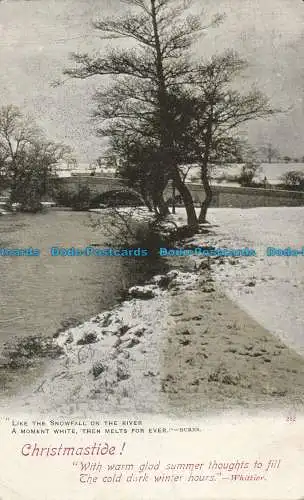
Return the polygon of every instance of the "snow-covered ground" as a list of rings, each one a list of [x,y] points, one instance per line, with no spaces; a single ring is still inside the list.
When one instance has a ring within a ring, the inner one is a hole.
[[[207,235],[204,239],[201,235],[191,239],[191,243],[204,246],[213,245],[217,247],[236,248],[250,247],[256,249],[257,257],[226,258],[221,265],[214,260],[213,269],[216,277],[229,297],[238,303],[241,308],[247,312],[263,326],[299,352],[304,353],[304,255],[286,257],[282,256],[272,257],[267,257],[266,252],[267,247],[291,248],[300,249],[304,246],[304,207],[262,207],[245,210],[225,208],[209,209],[208,218],[212,225],[212,235]],[[181,208],[177,216],[181,219],[183,215]]]
[[[253,257],[240,257],[210,258],[211,269],[203,265],[194,272],[171,271],[164,276],[154,277],[147,286],[130,288],[128,300],[80,325],[59,334],[55,342],[62,350],[42,375],[27,389],[23,387],[18,397],[8,397],[2,406],[4,411],[30,411],[38,407],[42,415],[55,411],[61,415],[74,414],[86,416],[92,412],[130,412],[151,413],[196,411],[245,405],[286,404],[303,401],[303,359],[275,338],[280,337],[285,343],[304,355],[303,322],[303,257],[267,257],[264,252],[268,246],[301,248],[303,241],[303,221],[304,208],[279,208],[233,209],[213,209],[209,211],[210,232],[198,234],[184,242],[184,246],[210,246],[233,249],[247,247],[256,248],[257,255]],[[186,220],[183,210],[179,209],[173,219],[181,225]],[[136,216],[140,220],[150,216],[144,209]],[[207,257],[193,257],[199,265]],[[241,308],[257,321],[252,320]],[[199,399],[195,389],[200,390]],[[269,335],[265,328],[276,336]],[[179,267],[176,258],[173,263]]]
[[[198,276],[191,273],[185,273],[172,270],[164,276],[155,276],[146,286],[135,286],[129,289],[129,296],[127,300],[110,310],[96,316],[82,324],[59,334],[55,342],[62,350],[62,355],[50,364],[40,380],[34,380],[34,385],[22,390],[18,397],[2,405],[2,411],[17,411],[21,408],[39,408],[40,414],[47,414],[55,409],[61,414],[81,414],[87,417],[92,411],[96,412],[105,407],[109,414],[118,410],[128,412],[152,410],[156,412],[161,411],[163,403],[160,397],[161,390],[162,364],[161,357],[167,337],[168,325],[174,321],[170,314],[171,300],[162,284],[163,280],[175,287],[180,287],[185,294],[198,281]]]
[[[268,247],[301,249],[304,244],[304,207],[259,207],[250,209],[224,208],[213,208],[208,211],[208,219],[212,226],[212,233],[202,238],[201,234],[188,241],[193,245],[202,246],[212,245],[216,247],[237,248],[249,247],[255,249],[257,255],[253,257],[225,258],[221,264],[214,260],[213,270],[217,279],[221,284],[226,294],[263,326],[299,352],[304,354],[304,255],[286,257],[282,256],[267,257],[266,252]],[[145,209],[140,209],[137,214],[132,210],[132,217],[147,221],[152,215]],[[183,208],[176,208],[176,216],[170,217],[179,224],[185,223],[185,212]]]
[[[255,181],[262,181],[266,175],[269,184],[277,184],[281,182],[281,176],[286,173],[292,171],[297,171],[304,172],[304,163],[261,163],[259,168],[254,178]],[[214,181],[216,181],[218,177],[224,176],[236,176],[240,175],[242,168],[243,164],[229,164],[231,165],[216,166],[212,173]],[[200,177],[198,169],[195,173],[198,177]]]

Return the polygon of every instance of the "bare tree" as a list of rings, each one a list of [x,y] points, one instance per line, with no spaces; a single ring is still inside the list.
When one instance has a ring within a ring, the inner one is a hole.
[[[221,155],[225,156],[228,150],[238,152],[242,146],[242,142],[239,138],[237,133],[239,126],[253,119],[264,118],[273,115],[274,111],[270,106],[267,98],[260,92],[254,89],[247,94],[243,94],[231,88],[231,84],[237,75],[246,68],[246,62],[233,52],[229,51],[222,55],[214,57],[208,62],[200,66],[199,71],[193,80],[195,95],[188,98],[189,108],[189,116],[191,116],[191,126],[187,127],[188,134],[186,139],[194,152],[200,165],[201,177],[206,196],[202,204],[198,222],[202,223],[206,221],[206,214],[212,198],[212,190],[210,185],[209,172],[208,168],[212,159],[218,159]]]
[[[42,132],[30,118],[24,116],[17,107],[11,105],[0,108],[0,161],[1,175],[5,180],[10,189],[10,201],[21,203],[21,209],[34,211],[39,209],[41,197],[46,193],[48,180],[54,172],[56,164],[61,159],[71,160],[71,152],[69,148],[61,144],[54,143],[46,139]]]
[[[204,27],[197,16],[186,15],[190,2],[177,3],[173,0],[126,0],[132,12],[116,19],[109,18],[95,22],[94,27],[102,33],[102,39],[118,40],[127,39],[134,42],[134,48],[109,48],[105,56],[82,54],[74,54],[73,58],[77,68],[65,70],[65,74],[75,78],[86,78],[98,75],[108,75],[115,81],[111,88],[103,89],[97,97],[99,101],[97,116],[103,121],[103,127],[98,132],[104,135],[133,133],[137,131],[141,136],[142,125],[154,115],[157,121],[160,156],[159,161],[154,167],[154,176],[158,183],[158,189],[155,193],[159,209],[163,215],[168,212],[163,199],[163,193],[169,179],[173,179],[175,185],[182,195],[187,213],[189,226],[197,226],[197,219],[191,195],[186,185],[182,182],[175,158],[173,131],[169,107],[168,92],[171,87],[185,85],[194,71],[190,51],[192,44],[203,32],[206,28],[219,22],[220,18],[214,19]]]
[[[268,163],[272,163],[273,159],[278,158],[279,154],[278,150],[277,149],[273,147],[271,143],[266,144],[268,145],[262,147],[261,150],[263,154],[264,154],[266,158]]]

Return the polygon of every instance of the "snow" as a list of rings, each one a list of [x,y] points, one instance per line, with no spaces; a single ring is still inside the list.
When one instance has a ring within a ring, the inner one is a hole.
[[[221,264],[211,258],[212,267],[216,278],[227,295],[263,326],[299,352],[304,354],[304,255],[286,257],[284,256],[270,257],[266,256],[266,247],[272,247],[301,249],[304,244],[304,207],[263,207],[244,210],[225,208],[210,209],[208,213],[208,219],[212,226],[212,234],[203,238],[199,235],[191,239],[191,244],[199,246],[209,246],[233,248],[242,248],[247,247],[256,249],[256,257],[229,258],[223,259]],[[178,215],[180,222],[183,217],[182,209],[178,209]]]
[[[261,163],[255,176],[253,180],[261,182],[264,178],[266,176],[269,183],[272,184],[277,184],[281,183],[281,176],[286,173],[292,171],[304,171],[304,163],[280,163]],[[218,178],[224,175],[228,177],[228,182],[220,183],[226,186],[239,186],[239,184],[234,182],[229,182],[229,178],[240,175],[242,168],[243,164],[229,164],[221,166],[215,166],[212,171],[212,178],[216,184]],[[199,170],[193,171],[193,175],[200,177]]]
[[[187,241],[193,245],[235,248],[242,248],[247,247],[256,249],[257,257],[249,257],[233,258],[233,265],[230,258],[224,259],[221,265],[214,261],[213,270],[217,280],[227,295],[264,327],[279,337],[288,345],[294,348],[300,353],[304,353],[304,272],[304,255],[295,257],[267,257],[266,252],[267,247],[290,248],[301,249],[304,244],[304,207],[260,207],[251,209],[223,208],[213,208],[208,210],[208,219],[212,226],[212,234],[203,238],[199,235]],[[139,220],[151,221],[151,214],[145,209],[137,209],[132,211],[132,216]],[[170,219],[179,225],[186,222],[184,208],[176,208],[176,216],[171,215]],[[168,220],[168,228],[173,229]],[[129,209],[123,209],[127,215]]]
[[[199,279],[194,274],[172,271],[166,275],[153,277],[151,285],[130,288],[129,293],[131,297],[137,291],[142,293],[153,290],[153,297],[148,300],[132,298],[78,326],[60,333],[55,342],[64,350],[62,356],[51,364],[38,384],[23,391],[18,398],[7,402],[8,411],[18,411],[19,407],[27,409],[38,406],[41,414],[46,415],[56,408],[56,412],[61,415],[78,414],[87,416],[104,408],[110,414],[118,410],[132,413],[140,411],[145,412],[152,409],[156,412],[161,409],[160,391],[161,387],[162,346],[166,341],[167,326],[170,309],[170,299],[166,290],[156,285],[166,278],[173,285],[186,290]]]
[[[148,223],[154,221],[154,213],[150,212],[146,207],[118,207],[120,208],[112,207],[106,208],[98,208],[90,209],[89,211],[94,213],[98,213],[103,215],[107,215],[114,216],[119,214],[127,220],[132,220],[134,221]]]
[[[208,291],[201,288],[200,273],[172,270],[164,276],[155,276],[147,286],[136,286],[129,289],[129,298],[109,311],[100,314],[83,324],[60,333],[56,341],[63,350],[62,356],[52,362],[37,384],[26,389],[13,401],[9,398],[5,405],[10,413],[21,408],[28,410],[38,407],[41,414],[46,415],[56,408],[56,413],[62,415],[81,415],[85,417],[94,412],[106,412],[144,413],[148,412],[161,413],[167,403],[162,397],[162,357],[168,341],[168,333],[175,321],[172,306],[175,291],[178,287],[183,306],[188,310],[191,304],[186,299],[189,290],[199,302],[207,299],[199,294]],[[184,242],[184,246],[208,246],[232,248],[256,248],[256,257],[240,257],[210,258],[209,262],[213,276],[227,296],[265,328],[304,355],[303,320],[303,306],[304,290],[303,268],[304,256],[292,257],[266,257],[265,249],[269,246],[301,248],[304,240],[303,216],[304,207],[276,208],[232,209],[209,209],[210,232],[196,235]],[[208,322],[217,324],[218,318],[223,318],[222,329],[231,323],[230,312],[232,305],[229,301],[219,313],[217,309],[200,320],[197,329],[208,328]],[[179,225],[186,221],[183,209],[177,209],[177,215],[170,218]],[[222,359],[225,348],[217,338],[218,352],[216,362]],[[246,328],[239,333],[239,344],[247,342]],[[206,257],[187,257],[194,260],[195,264],[201,264]],[[264,330],[255,339],[262,339],[265,335]],[[197,301],[193,310],[192,317],[197,311]],[[214,296],[211,300],[215,301],[220,297]],[[140,212],[137,217],[141,218],[144,214]]]

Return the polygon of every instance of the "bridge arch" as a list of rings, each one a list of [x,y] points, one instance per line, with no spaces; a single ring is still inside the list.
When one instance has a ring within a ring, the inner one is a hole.
[[[99,176],[79,175],[73,175],[69,177],[56,178],[56,184],[71,193],[77,193],[81,188],[88,187],[96,204],[98,202],[106,204],[107,200],[116,197],[118,201],[124,204],[124,200],[133,200],[134,204],[146,204],[140,193],[127,185],[124,179]]]
[[[131,188],[125,186],[121,186],[113,189],[109,189],[94,195],[90,203],[91,208],[97,208],[102,205],[111,206],[140,206],[145,205],[145,201],[142,196],[139,192]]]

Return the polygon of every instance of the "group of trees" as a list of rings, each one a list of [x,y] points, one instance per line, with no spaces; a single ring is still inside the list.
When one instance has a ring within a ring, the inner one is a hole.
[[[138,190],[149,208],[161,216],[167,215],[169,211],[164,195],[169,180],[181,196],[187,213],[188,225],[193,228],[206,221],[207,210],[212,198],[209,171],[210,165],[219,162],[241,162],[249,147],[239,133],[240,126],[253,119],[269,117],[274,113],[266,97],[256,89],[245,92],[238,91],[233,85],[237,76],[246,69],[248,63],[231,50],[208,59],[196,59],[192,50],[193,46],[208,28],[219,25],[223,19],[219,16],[204,25],[200,17],[188,14],[192,0],[185,0],[181,3],[176,0],[121,0],[128,6],[127,13],[119,17],[95,21],[94,26],[100,33],[102,39],[112,41],[104,54],[73,54],[74,66],[63,71],[68,77],[84,79],[98,76],[105,77],[105,85],[97,91],[94,99],[97,134],[108,139],[107,159],[117,170],[117,174],[128,180],[131,187]],[[58,161],[70,155],[70,150],[64,146],[47,141],[35,124],[22,116],[17,108],[9,106],[0,109],[0,181],[9,184],[12,202],[17,201],[26,209],[38,207],[49,177]],[[185,180],[183,165],[196,163],[199,167],[201,179],[206,195],[198,218],[191,195]],[[274,152],[268,147],[269,159]],[[127,40],[127,47],[120,43]]]
[[[47,191],[49,186],[49,180],[54,174],[54,170],[57,163],[61,160],[71,161],[71,150],[66,146],[47,140],[42,131],[31,118],[24,116],[18,108],[11,105],[0,107],[0,189],[8,189],[10,194],[9,199],[10,203],[19,203],[21,211],[35,212],[41,209],[41,200],[43,196]]]
[[[267,162],[268,163],[273,163],[274,160],[278,162],[291,163],[295,163],[304,162],[304,156],[300,157],[293,157],[286,155],[282,155],[276,148],[275,149],[271,143],[268,143],[260,148],[260,152],[262,155],[262,160]]]
[[[304,189],[304,172],[302,171],[298,171],[295,170],[284,173],[281,177],[282,182],[281,186],[286,189],[296,190],[303,191]]]
[[[209,166],[211,162],[239,160],[246,145],[238,136],[238,127],[250,120],[270,116],[273,112],[265,96],[255,89],[243,94],[231,86],[238,74],[246,68],[246,62],[231,50],[207,60],[197,60],[191,50],[193,45],[208,28],[218,25],[222,20],[219,15],[204,26],[200,17],[188,14],[190,0],[180,3],[176,0],[125,0],[129,12],[119,17],[96,21],[93,26],[100,32],[102,40],[112,40],[105,54],[73,54],[74,67],[65,70],[65,74],[72,78],[107,77],[104,86],[95,95],[95,117],[98,122],[98,135],[109,138],[109,156],[113,158],[120,175],[128,179],[133,188],[137,188],[150,208],[162,216],[169,212],[164,197],[164,190],[170,180],[181,195],[187,213],[188,225],[194,228],[201,222],[205,222],[207,210],[212,196],[209,179]],[[201,178],[206,194],[199,217],[197,217],[192,198],[182,175],[181,166],[188,163],[196,163],[200,165]],[[127,40],[128,47],[123,46],[120,42]]]

